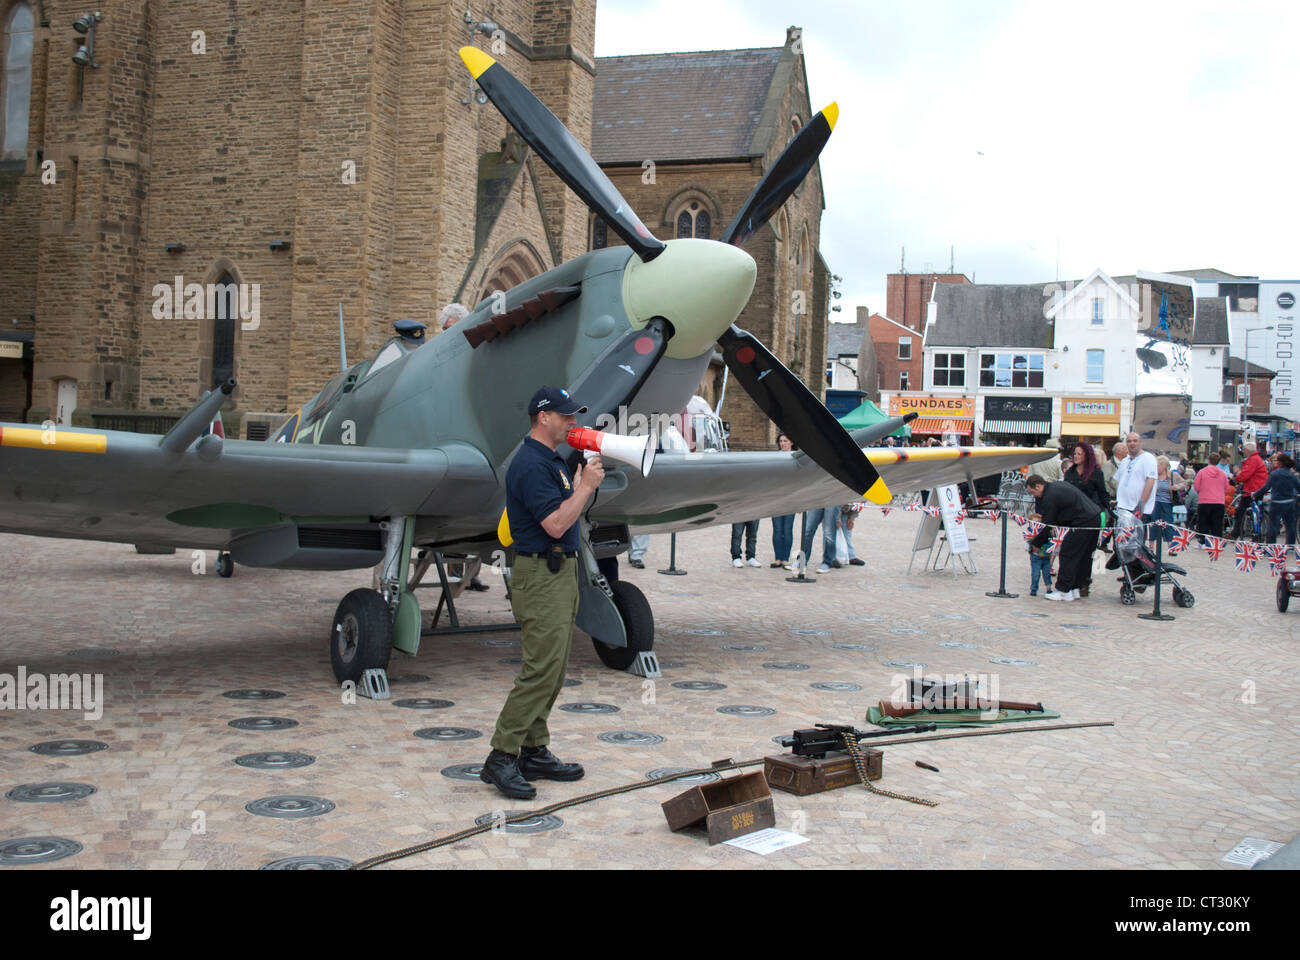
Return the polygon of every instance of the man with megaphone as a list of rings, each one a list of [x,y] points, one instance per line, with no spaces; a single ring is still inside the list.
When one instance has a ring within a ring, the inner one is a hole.
[[[516,551],[511,587],[512,611],[521,625],[522,665],[500,714],[480,778],[513,799],[534,799],[536,791],[529,781],[540,779],[574,781],[585,775],[579,763],[563,763],[549,751],[548,717],[563,684],[579,599],[578,573],[579,515],[605,476],[599,455],[576,468],[573,478],[556,450],[576,424],[575,415],[587,411],[559,387],[539,388],[528,405],[531,429],[511,462],[506,479],[506,518]]]

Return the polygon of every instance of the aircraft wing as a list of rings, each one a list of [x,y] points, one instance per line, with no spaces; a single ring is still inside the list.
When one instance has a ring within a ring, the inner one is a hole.
[[[627,479],[626,489],[602,491],[590,511],[592,517],[608,523],[628,523],[635,533],[665,533],[708,525],[788,514],[823,506],[853,502],[862,498],[823,471],[801,453],[773,452],[745,453],[659,454],[647,479],[632,471],[623,472]],[[894,495],[929,488],[1011,470],[1059,455],[1051,448],[988,447],[927,447],[923,448],[871,448],[866,453]]]
[[[436,519],[483,511],[484,492],[498,489],[494,471],[477,448],[457,442],[422,451],[361,446],[294,444],[204,438],[195,446],[175,454],[160,446],[161,437],[124,432],[0,423],[0,532],[166,546],[222,548],[242,537],[279,530],[282,539],[301,527],[324,532],[308,535],[335,541],[346,525],[374,528],[373,518],[401,514]],[[368,552],[374,538],[363,539]]]

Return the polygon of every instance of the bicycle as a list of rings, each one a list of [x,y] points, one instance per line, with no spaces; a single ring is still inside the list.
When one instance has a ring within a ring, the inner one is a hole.
[[[1232,499],[1232,510],[1234,518],[1239,510],[1246,510],[1247,514],[1241,521],[1240,528],[1242,533],[1246,538],[1258,543],[1262,543],[1264,539],[1266,522],[1262,505],[1251,496],[1243,492],[1242,488],[1238,487],[1236,496]],[[1238,529],[1235,518],[1233,532]]]

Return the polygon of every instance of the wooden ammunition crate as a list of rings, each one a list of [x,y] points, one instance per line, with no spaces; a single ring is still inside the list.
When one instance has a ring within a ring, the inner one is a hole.
[[[710,845],[760,830],[775,826],[773,802],[763,773],[755,772],[693,787],[661,804],[670,829],[676,831],[704,822]]]
[[[814,758],[791,755],[770,756],[765,758],[764,775],[768,784],[773,788],[802,796],[862,783],[851,757],[845,753],[836,753],[822,758]],[[879,780],[882,776],[883,752],[877,749],[861,749],[867,769],[868,780]]]

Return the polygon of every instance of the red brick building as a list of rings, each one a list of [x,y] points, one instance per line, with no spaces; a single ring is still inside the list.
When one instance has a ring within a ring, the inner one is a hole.
[[[887,274],[886,316],[913,330],[923,331],[926,321],[926,305],[931,298],[934,286],[939,283],[949,283],[968,284],[972,282],[963,274],[909,273]]]
[[[879,402],[879,391],[914,391],[922,389],[923,372],[922,353],[922,335],[920,331],[908,327],[880,314],[871,314],[867,319],[867,328],[874,348],[877,372],[878,392],[871,400]],[[859,307],[859,315],[866,314],[866,308]]]

